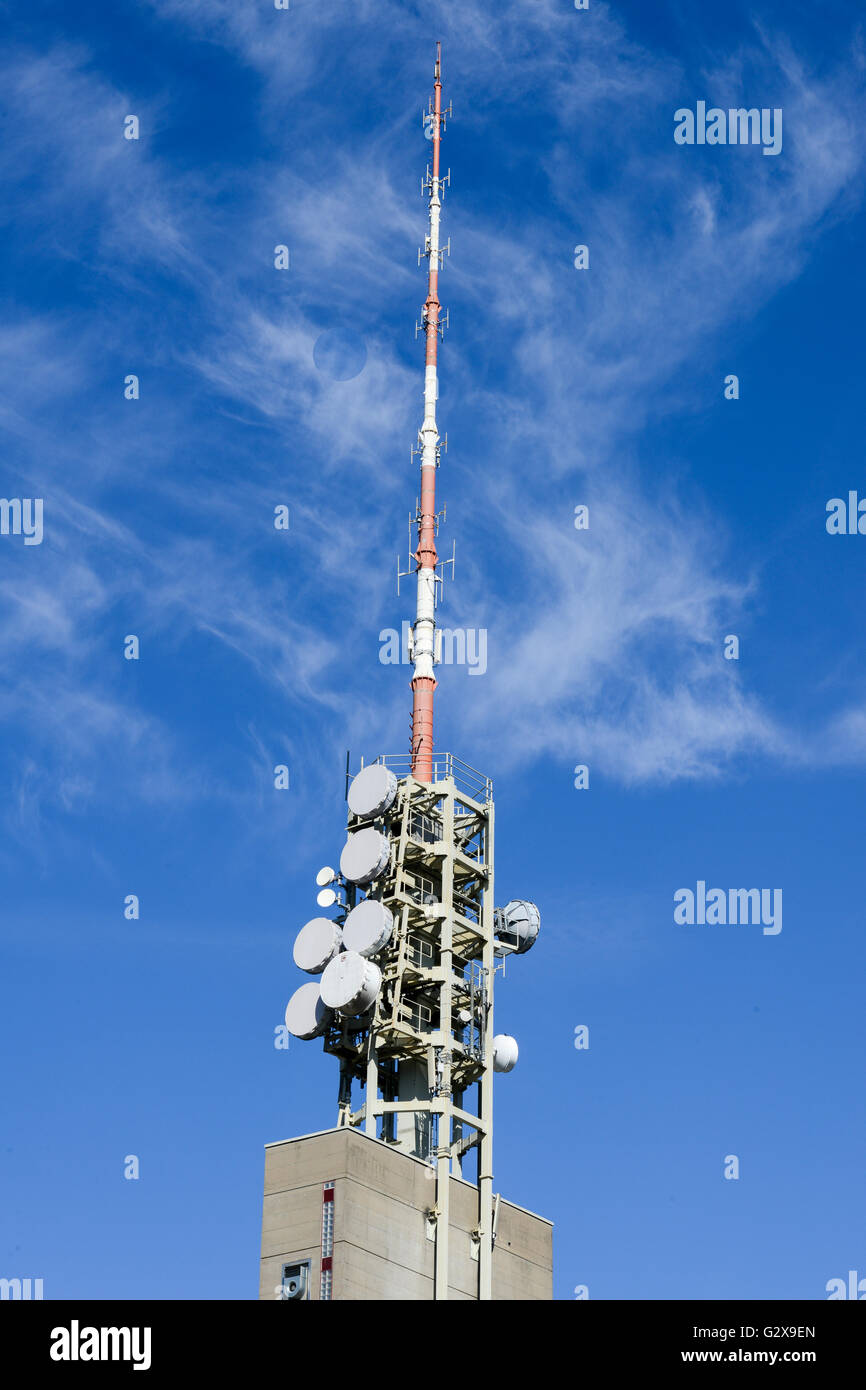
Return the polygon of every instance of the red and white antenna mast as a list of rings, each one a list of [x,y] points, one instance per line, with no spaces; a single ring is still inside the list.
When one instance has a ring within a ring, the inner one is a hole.
[[[440,218],[444,180],[440,176],[440,140],[447,113],[441,109],[441,43],[437,43],[437,54],[434,72],[434,94],[424,118],[425,132],[432,141],[432,175],[429,169],[422,191],[429,191],[429,227],[424,254],[428,259],[428,291],[422,314],[426,342],[424,400],[424,418],[419,434],[421,461],[421,484],[420,505],[417,513],[418,541],[415,554],[417,581],[417,599],[412,648],[414,672],[411,684],[413,699],[411,743],[411,771],[416,780],[432,782],[433,734],[433,700],[437,682],[434,674],[436,593],[438,558],[435,539],[437,527],[435,483],[439,451],[439,437],[436,420],[438,339],[441,331],[438,275],[444,254],[440,246]]]
[[[421,454],[421,495],[412,524],[418,525],[414,564],[418,602],[411,643],[413,707],[410,775],[405,775],[406,754],[383,754],[347,781],[347,834],[337,871],[325,864],[316,876],[319,908],[335,908],[334,917],[316,916],[300,929],[293,950],[295,963],[308,979],[293,992],[285,1014],[287,1031],[303,1040],[323,1037],[325,1050],[340,1059],[337,1131],[363,1124],[366,1135],[420,1161],[435,1184],[425,1230],[434,1245],[432,1297],[439,1301],[451,1298],[452,1177],[464,1179],[464,1162],[477,1150],[477,1216],[469,1251],[477,1262],[477,1299],[492,1300],[496,1218],[493,1194],[493,1075],[511,1070],[517,1059],[517,1041],[494,1029],[494,990],[499,958],[528,951],[538,934],[541,917],[535,904],[519,899],[494,907],[494,808],[491,781],[448,753],[433,759],[433,706],[437,652],[436,602],[445,564],[438,558],[435,483],[441,445],[436,421],[438,337],[444,327],[438,295],[438,276],[447,247],[440,248],[440,219],[444,179],[440,172],[440,141],[446,116],[441,99],[441,45],[437,45],[433,98],[422,118],[434,152],[421,192],[429,195],[429,229],[423,254],[428,257],[428,288],[420,329],[425,335],[424,417],[413,454]],[[321,1298],[345,1298],[343,1275],[331,1275],[333,1197],[343,1179],[324,1183]],[[544,1252],[550,1226],[513,1206],[509,1218],[521,1244]],[[539,1266],[526,1266],[528,1298],[548,1298],[544,1253]],[[263,1251],[275,1248],[266,1198]],[[354,1082],[366,1087],[362,1107],[351,1108]],[[291,1289],[298,1266],[286,1264],[281,1289]],[[393,1288],[402,1288],[402,1270],[391,1262]],[[509,1270],[500,1289],[505,1292],[522,1274]],[[285,1237],[289,1252],[298,1248],[296,1235]],[[397,583],[406,576],[398,556]]]

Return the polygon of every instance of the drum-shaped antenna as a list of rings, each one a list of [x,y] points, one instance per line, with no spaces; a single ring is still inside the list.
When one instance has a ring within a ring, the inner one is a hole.
[[[332,959],[324,971],[320,986],[322,999],[329,1008],[351,1016],[356,1016],[365,1012],[377,997],[381,984],[381,972],[376,964],[353,951],[343,951]]]
[[[370,764],[359,772],[351,782],[347,797],[349,809],[354,815],[364,817],[382,815],[393,804],[397,791],[397,779],[393,772],[382,764]]]
[[[318,983],[310,982],[299,987],[292,996],[287,1006],[285,1016],[286,1027],[291,1034],[303,1040],[309,1040],[321,1035],[329,1025],[333,1017],[332,1012],[322,1001]]]
[[[493,1037],[493,1067],[495,1072],[508,1073],[513,1069],[517,1062],[519,1053],[517,1041],[510,1035],[500,1034]]]
[[[387,866],[390,859],[390,844],[386,836],[374,828],[367,827],[349,835],[341,854],[340,865],[341,872],[345,878],[359,885],[365,885],[378,878]]]
[[[522,900],[510,900],[503,908],[494,910],[494,935],[504,946],[511,946],[515,953],[522,954],[530,949],[537,938],[540,927],[540,911],[534,903]]]
[[[351,910],[346,918],[343,929],[343,943],[346,951],[353,951],[366,958],[374,956],[389,943],[393,927],[393,915],[385,905],[374,899],[366,898]]]
[[[307,923],[299,932],[294,943],[293,954],[294,962],[301,970],[311,974],[320,974],[340,948],[342,933],[338,924],[327,918],[317,917]]]

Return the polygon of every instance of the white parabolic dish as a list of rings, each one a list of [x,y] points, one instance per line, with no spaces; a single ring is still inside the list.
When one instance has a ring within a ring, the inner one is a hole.
[[[375,1000],[381,984],[381,972],[376,964],[353,951],[343,951],[332,959],[323,973],[320,985],[322,999],[328,1007],[345,1014],[356,1015],[363,1013]]]
[[[343,933],[343,943],[347,951],[353,951],[367,958],[375,955],[386,946],[391,936],[393,925],[393,915],[387,907],[377,900],[368,898],[361,902],[349,912],[344,924]]]
[[[291,1034],[303,1040],[309,1040],[321,1034],[331,1021],[332,1011],[321,1001],[319,985],[313,981],[299,987],[292,996],[287,1006],[285,1016],[286,1027]]]
[[[393,804],[397,790],[397,779],[393,772],[382,764],[371,764],[360,771],[353,780],[348,791],[348,803],[350,811],[358,816],[382,815]]]
[[[295,940],[293,951],[294,962],[301,970],[311,974],[321,974],[327,964],[340,948],[342,933],[338,924],[325,917],[316,917],[302,927]]]
[[[498,915],[503,924],[505,932],[516,937],[518,943],[515,949],[517,954],[522,954],[529,950],[536,941],[540,927],[540,911],[534,903],[523,900],[510,900]]]
[[[340,865],[341,872],[345,878],[359,885],[364,885],[378,878],[390,861],[390,843],[384,834],[372,827],[367,827],[354,833],[350,834],[341,854]]]
[[[518,1045],[516,1039],[509,1035],[499,1034],[493,1038],[493,1065],[494,1071],[502,1073],[510,1072],[514,1067],[518,1059]]]

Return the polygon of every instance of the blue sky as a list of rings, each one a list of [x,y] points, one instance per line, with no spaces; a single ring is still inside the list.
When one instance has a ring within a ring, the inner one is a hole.
[[[498,897],[531,896],[542,908],[542,937],[497,989],[498,1024],[520,1040],[520,1064],[496,1085],[496,1189],[555,1220],[555,1296],[586,1284],[591,1298],[824,1298],[826,1281],[866,1267],[862,1178],[863,795],[866,772],[866,672],[861,635],[866,538],[827,536],[826,501],[862,489],[864,70],[863,20],[855,4],[589,3],[343,3],[153,0],[110,12],[101,4],[4,6],[0,372],[4,497],[44,498],[43,544],[2,536],[2,1011],[7,1040],[2,1089],[0,1275],[44,1278],[46,1297],[256,1297],[263,1144],[335,1122],[337,1073],[316,1042],[276,1052],[272,1039],[296,980],[291,942],[314,908],[314,874],[343,844],[343,759],[406,749],[409,671],[378,662],[379,632],[412,615],[393,578],[419,482],[408,457],[421,417],[422,349],[412,335],[423,297],[422,124],[437,37],[453,112],[442,151],[453,176],[442,225],[453,246],[440,289],[452,323],[441,352],[439,424],[450,440],[438,482],[458,565],[440,620],[488,633],[488,670],[441,669],[436,740],[495,779]],[[783,151],[674,144],[674,110],[698,103],[783,109]],[[673,893],[695,884],[783,888],[784,930],[674,924]],[[123,1180],[124,1155],[140,1156],[140,1181]],[[274,790],[274,764],[289,765],[291,789]],[[274,245],[290,247],[291,270],[274,270]],[[725,635],[740,636],[739,661],[722,658]],[[575,764],[590,766],[590,789],[573,789]],[[575,244],[590,246],[589,270],[573,268]],[[128,633],[140,637],[140,661],[122,657]],[[140,117],[140,140],[122,138],[127,114]],[[140,400],[123,399],[127,374],[140,376]],[[289,532],[272,527],[277,505],[290,506]],[[739,1156],[740,1179],[723,1179],[725,1155]],[[723,399],[727,374],[740,377],[740,400]],[[573,528],[578,503],[590,506],[589,530]],[[124,920],[124,897],[135,893],[142,916]],[[590,1028],[588,1051],[572,1046],[577,1024]]]

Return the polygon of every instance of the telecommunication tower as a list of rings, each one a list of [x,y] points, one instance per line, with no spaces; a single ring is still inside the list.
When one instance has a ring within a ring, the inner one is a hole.
[[[416,615],[411,631],[413,699],[409,753],[383,754],[351,775],[347,759],[347,837],[336,869],[324,867],[317,876],[319,906],[330,914],[314,917],[300,930],[294,945],[294,964],[316,980],[300,985],[287,1004],[286,1026],[294,1036],[308,1040],[319,1037],[339,1062],[338,1128],[353,1126],[428,1165],[433,1197],[427,1215],[429,1238],[435,1242],[434,1298],[448,1299],[451,1176],[470,1178],[477,1186],[477,1224],[471,1232],[472,1256],[478,1263],[477,1298],[491,1299],[496,1218],[493,1191],[493,1075],[513,1069],[519,1052],[514,1037],[494,1032],[494,981],[508,954],[522,954],[534,944],[541,920],[536,905],[519,899],[494,907],[494,806],[491,780],[453,755],[434,750],[433,707],[438,659],[436,617],[445,569],[437,554],[436,475],[443,446],[437,423],[437,348],[445,327],[438,294],[439,273],[451,245],[441,245],[440,226],[444,189],[451,177],[440,172],[440,141],[451,112],[442,107],[441,46],[437,44],[433,96],[421,119],[433,153],[422,187],[429,209],[428,231],[418,261],[427,260],[427,293],[419,326],[425,341],[424,416],[412,454],[420,453],[421,487],[415,518]]]

